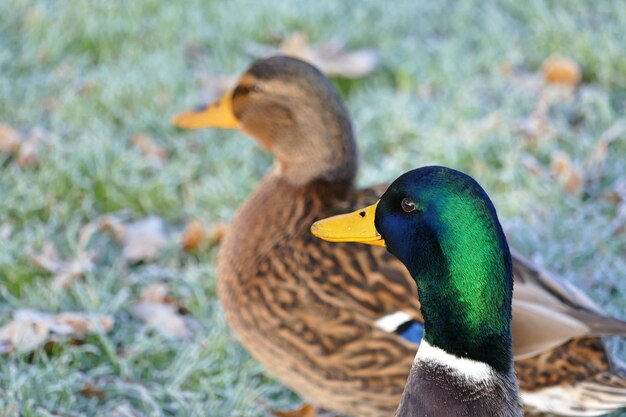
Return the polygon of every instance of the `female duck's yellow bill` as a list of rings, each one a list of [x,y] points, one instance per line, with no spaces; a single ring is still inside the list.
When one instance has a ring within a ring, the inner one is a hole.
[[[239,122],[235,117],[232,108],[232,92],[229,91],[217,101],[211,104],[189,111],[181,113],[173,117],[172,122],[175,126],[186,129],[198,129],[207,127],[220,128],[238,128]]]
[[[356,242],[378,246],[385,246],[385,242],[376,230],[374,221],[375,217],[375,212],[380,199],[374,204],[365,208],[349,213],[328,218],[315,222],[311,227],[312,234],[321,239],[332,242]]]

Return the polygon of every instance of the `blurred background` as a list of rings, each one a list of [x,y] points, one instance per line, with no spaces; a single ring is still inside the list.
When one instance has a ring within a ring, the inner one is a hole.
[[[363,1],[358,4],[331,0],[264,2],[243,1],[70,1],[3,0],[0,4],[0,327],[0,416],[262,416],[272,407],[291,407],[300,401],[253,362],[227,329],[215,297],[215,255],[222,228],[271,165],[271,157],[238,131],[179,131],[168,122],[174,113],[219,96],[254,59],[282,51],[310,59],[332,76],[353,118],[361,155],[360,185],[390,181],[405,171],[424,164],[444,164],[472,174],[491,194],[512,245],[525,255],[576,284],[613,316],[626,319],[626,9],[623,2],[553,1]],[[609,345],[624,359],[626,343],[617,339]]]

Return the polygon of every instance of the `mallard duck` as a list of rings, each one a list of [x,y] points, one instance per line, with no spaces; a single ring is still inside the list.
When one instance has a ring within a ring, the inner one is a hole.
[[[387,247],[407,268],[417,285],[424,323],[424,332],[395,417],[446,417],[455,416],[508,417],[523,416],[513,364],[511,325],[511,307],[513,288],[513,277],[511,255],[494,207],[486,193],[475,180],[459,171],[432,165],[407,172],[394,181],[376,203],[364,209],[318,221],[310,229],[316,237],[334,242],[356,242]]]
[[[218,253],[218,295],[229,325],[246,348],[267,370],[309,402],[333,411],[360,416],[388,416],[396,409],[423,330],[423,318],[415,295],[416,285],[404,266],[383,247],[324,242],[313,237],[308,230],[314,221],[373,203],[387,186],[355,189],[354,180],[357,170],[357,150],[348,113],[332,83],[314,67],[297,59],[280,56],[257,61],[241,76],[235,88],[216,103],[176,116],[173,124],[185,128],[217,127],[236,129],[252,137],[275,157],[275,165],[236,213]],[[513,350],[522,399],[528,408],[565,415],[599,415],[626,405],[626,380],[598,335],[626,334],[626,323],[604,316],[589,298],[571,285],[554,278],[513,252],[515,291],[513,299]]]

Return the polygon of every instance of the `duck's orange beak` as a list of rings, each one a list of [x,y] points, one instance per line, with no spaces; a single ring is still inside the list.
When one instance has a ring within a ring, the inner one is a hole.
[[[232,107],[232,92],[229,91],[217,101],[211,104],[205,106],[201,106],[196,109],[178,114],[172,118],[172,124],[178,127],[186,129],[198,129],[207,127],[220,128],[231,128],[235,129],[239,127],[239,122],[234,115]]]
[[[375,213],[379,200],[374,204],[365,208],[349,213],[328,218],[315,222],[311,227],[312,234],[321,239],[333,242],[356,242],[378,246],[385,246],[385,242],[376,230],[374,221]]]

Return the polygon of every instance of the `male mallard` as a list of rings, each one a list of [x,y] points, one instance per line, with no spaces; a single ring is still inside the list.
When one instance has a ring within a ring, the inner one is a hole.
[[[315,236],[332,242],[358,242],[374,245],[383,245],[405,265],[417,284],[424,322],[424,334],[409,375],[396,416],[433,417],[467,416],[496,417],[521,417],[522,412],[513,365],[511,330],[511,307],[513,284],[511,255],[495,210],[488,196],[476,181],[461,172],[447,168],[434,166],[421,168],[406,173],[393,182],[377,203],[364,209],[318,221],[310,228]]]
[[[294,58],[275,57],[255,62],[240,79],[236,87],[215,104],[177,116],[173,122],[180,127],[197,128],[208,126],[237,129],[251,136],[275,156],[276,165],[237,212],[218,254],[218,293],[228,323],[249,352],[286,385],[314,404],[342,413],[363,416],[388,416],[396,409],[421,336],[423,320],[415,294],[415,284],[405,267],[382,247],[327,243],[314,238],[308,230],[314,221],[373,203],[386,187],[355,190],[353,181],[357,170],[357,151],[348,114],[331,82],[315,68]],[[626,405],[626,379],[619,375],[599,335],[626,334],[626,323],[604,316],[590,299],[569,284],[556,280],[514,253],[513,348],[522,397],[527,406],[564,415],[599,415]]]

